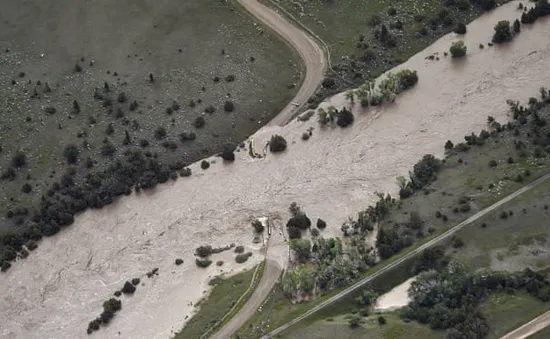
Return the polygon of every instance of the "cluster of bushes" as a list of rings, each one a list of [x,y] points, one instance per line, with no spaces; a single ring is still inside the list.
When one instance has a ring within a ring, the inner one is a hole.
[[[538,0],[535,5],[535,6],[530,9],[522,14],[521,19],[521,24],[530,24],[535,22],[539,18],[550,14],[550,3],[546,0]]]
[[[99,330],[101,324],[105,325],[109,323],[115,315],[115,313],[121,309],[122,305],[121,301],[114,298],[111,298],[103,303],[103,311],[98,318],[95,319],[90,322],[87,329],[87,333],[90,334],[95,331]]]
[[[291,216],[286,225],[289,236],[292,239],[297,238],[301,238],[302,234],[301,232],[310,228],[311,226],[311,220],[307,216],[305,212],[294,202],[290,205],[289,209]]]
[[[400,189],[399,194],[402,199],[406,198],[412,195],[414,192],[423,188],[430,183],[436,180],[437,174],[440,170],[442,166],[442,162],[431,154],[427,154],[413,167],[413,171],[409,173],[410,182],[403,178],[398,178]]]
[[[386,259],[401,251],[403,249],[410,246],[414,243],[414,235],[422,238],[425,224],[421,217],[416,213],[414,212],[409,215],[409,219],[407,222],[400,224],[396,224],[391,227],[380,227],[377,234],[376,241],[376,246],[378,253],[382,259]]]
[[[198,267],[205,268],[211,265],[212,261],[208,257],[213,254],[217,254],[231,249],[237,246],[233,243],[223,247],[214,248],[209,245],[205,245],[198,247],[195,251],[195,255],[200,257],[196,259],[196,264]]]
[[[424,324],[429,324],[432,329],[444,329],[448,338],[485,338],[489,331],[489,327],[483,315],[479,310],[479,304],[492,292],[505,292],[511,294],[524,290],[543,301],[550,301],[550,282],[545,275],[527,269],[523,272],[510,273],[506,272],[487,272],[471,274],[461,265],[457,263],[451,263],[446,268],[436,272],[432,271],[422,274],[413,282],[409,291],[412,301],[401,313],[401,318],[415,320]]]

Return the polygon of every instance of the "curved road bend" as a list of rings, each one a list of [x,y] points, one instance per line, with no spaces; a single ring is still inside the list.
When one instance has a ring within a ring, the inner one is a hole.
[[[318,311],[344,297],[386,272],[396,267],[405,261],[411,258],[439,242],[448,238],[458,231],[476,220],[535,187],[550,178],[550,172],[535,181],[525,186],[490,206],[480,211],[442,234],[429,241],[407,254],[395,261],[389,264],[371,275],[361,280],[332,297],[315,306],[308,311],[262,337],[262,339],[267,339],[271,338],[287,329],[293,325],[310,316]]]
[[[550,326],[550,310],[527,323],[501,337],[500,339],[522,339],[527,338],[536,333],[549,326]]]
[[[299,111],[313,94],[321,82],[327,68],[327,61],[323,50],[311,36],[292,24],[274,10],[260,3],[256,0],[239,0],[239,3],[252,15],[279,35],[295,49],[304,63],[306,68],[306,73],[301,86],[295,97],[286,106],[283,110],[268,123],[268,126],[281,125],[287,124]]]

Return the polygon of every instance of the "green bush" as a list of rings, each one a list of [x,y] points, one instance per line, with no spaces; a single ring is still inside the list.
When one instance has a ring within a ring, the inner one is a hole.
[[[269,144],[269,148],[272,153],[276,153],[285,151],[287,147],[287,143],[283,136],[277,135],[273,135],[270,140]]]
[[[354,117],[351,111],[348,110],[344,107],[342,110],[337,113],[337,120],[336,122],[338,126],[342,127],[346,127],[350,125],[354,122]]]
[[[457,34],[461,35],[466,34],[467,30],[467,28],[465,24],[461,22],[459,22],[456,26],[453,31]]]
[[[207,161],[206,160],[202,160],[201,163],[201,169],[205,170],[209,168],[210,167],[210,163]]]
[[[27,165],[27,158],[25,154],[23,152],[19,151],[15,153],[15,154],[12,158],[12,165],[17,168],[23,167]]]
[[[235,106],[233,102],[229,101],[225,101],[224,106],[224,111],[227,112],[233,112],[235,108]]]
[[[175,259],[175,264],[179,266],[180,265],[184,263],[183,259],[179,258]]]
[[[495,43],[502,43],[504,42],[511,41],[513,37],[512,34],[510,27],[510,22],[506,20],[502,20],[504,21],[499,21],[495,27],[494,28],[494,34],[492,40]]]
[[[211,265],[212,261],[208,259],[196,259],[196,265],[201,268],[205,268]]]
[[[198,247],[195,252],[195,256],[196,255],[200,257],[203,258],[207,257],[212,254],[213,249],[212,246],[208,245],[205,245]]]
[[[247,261],[250,256],[252,256],[252,254],[251,252],[247,252],[247,253],[238,254],[235,258],[235,261],[238,263],[243,263]]]
[[[121,290],[122,293],[127,294],[132,294],[134,293],[136,289],[134,285],[131,282],[127,281],[126,281],[122,289]]]
[[[466,56],[467,48],[462,40],[458,40],[460,41],[453,42],[450,48],[450,53],[453,58],[458,58]]]
[[[236,246],[234,251],[235,253],[240,254],[244,253],[244,246],[238,245],[240,246]]]

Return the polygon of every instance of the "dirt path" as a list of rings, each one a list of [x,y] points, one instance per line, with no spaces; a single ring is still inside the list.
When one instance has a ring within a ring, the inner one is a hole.
[[[268,241],[267,247],[266,262],[261,280],[251,296],[244,306],[239,311],[226,325],[211,337],[213,339],[226,339],[231,337],[239,328],[243,326],[252,315],[257,312],[263,301],[267,298],[280,276],[288,261],[288,251],[282,231],[282,225],[278,225],[273,231],[271,236]]]
[[[280,125],[284,125],[292,119],[307,102],[319,85],[327,68],[327,61],[322,48],[316,42],[313,38],[289,22],[278,13],[255,0],[239,0],[246,10],[259,20],[278,34],[296,50],[305,64],[306,72],[302,85],[298,92],[291,102],[272,120],[267,124],[271,126]]]
[[[526,338],[549,326],[550,326],[550,311],[545,313],[525,324],[501,337],[501,339],[521,339]]]
[[[348,295],[384,273],[389,271],[409,259],[413,257],[443,240],[445,240],[464,227],[479,219],[479,218],[496,209],[547,180],[550,179],[550,172],[535,181],[525,186],[490,206],[482,210],[440,235],[429,241],[393,262],[382,268],[375,273],[359,281],[332,297],[317,305],[306,312],[283,325],[261,338],[265,339],[272,338],[276,335],[284,331],[293,325],[310,316],[327,306]],[[550,322],[550,314],[547,314],[546,320],[540,320],[545,323]],[[540,329],[545,327],[544,324]]]

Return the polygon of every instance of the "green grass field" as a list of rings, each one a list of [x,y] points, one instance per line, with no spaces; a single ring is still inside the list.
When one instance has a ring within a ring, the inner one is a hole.
[[[90,172],[98,172],[130,152],[140,150],[149,159],[154,159],[168,168],[181,166],[220,152],[227,145],[234,147],[279,112],[294,95],[301,81],[301,61],[286,44],[231,1],[200,0],[156,2],[151,0],[110,2],[62,1],[45,0],[35,4],[6,4],[0,16],[0,37],[3,42],[0,54],[0,82],[2,86],[0,101],[0,173],[4,174],[13,168],[13,176],[6,176],[1,181],[0,231],[22,231],[34,209],[38,210],[42,195],[49,197],[48,191],[68,170],[78,186]],[[71,167],[68,163],[63,151],[69,143],[77,147],[78,159]],[[25,207],[29,212],[26,216],[7,219],[6,211]],[[13,167],[13,157],[19,151],[26,155],[26,165]],[[180,136],[183,132],[195,134],[194,140],[182,140]],[[104,145],[112,145],[112,155],[103,154]],[[195,120],[202,116],[206,120],[203,127],[196,125]],[[30,185],[30,193],[21,192],[25,184]],[[37,20],[45,25],[34,25]],[[155,133],[162,128],[164,133]]]
[[[253,283],[257,283],[261,277],[261,273],[263,269],[263,263],[259,266],[227,278],[214,278],[209,284],[213,286],[212,290],[208,296],[197,305],[198,310],[185,325],[183,329],[175,335],[174,339],[194,338],[198,338],[206,331],[213,327],[235,306],[237,302],[247,291],[253,279],[256,268],[260,268]],[[246,296],[240,301],[235,310],[235,312],[246,303],[247,298],[254,289],[252,288]]]

